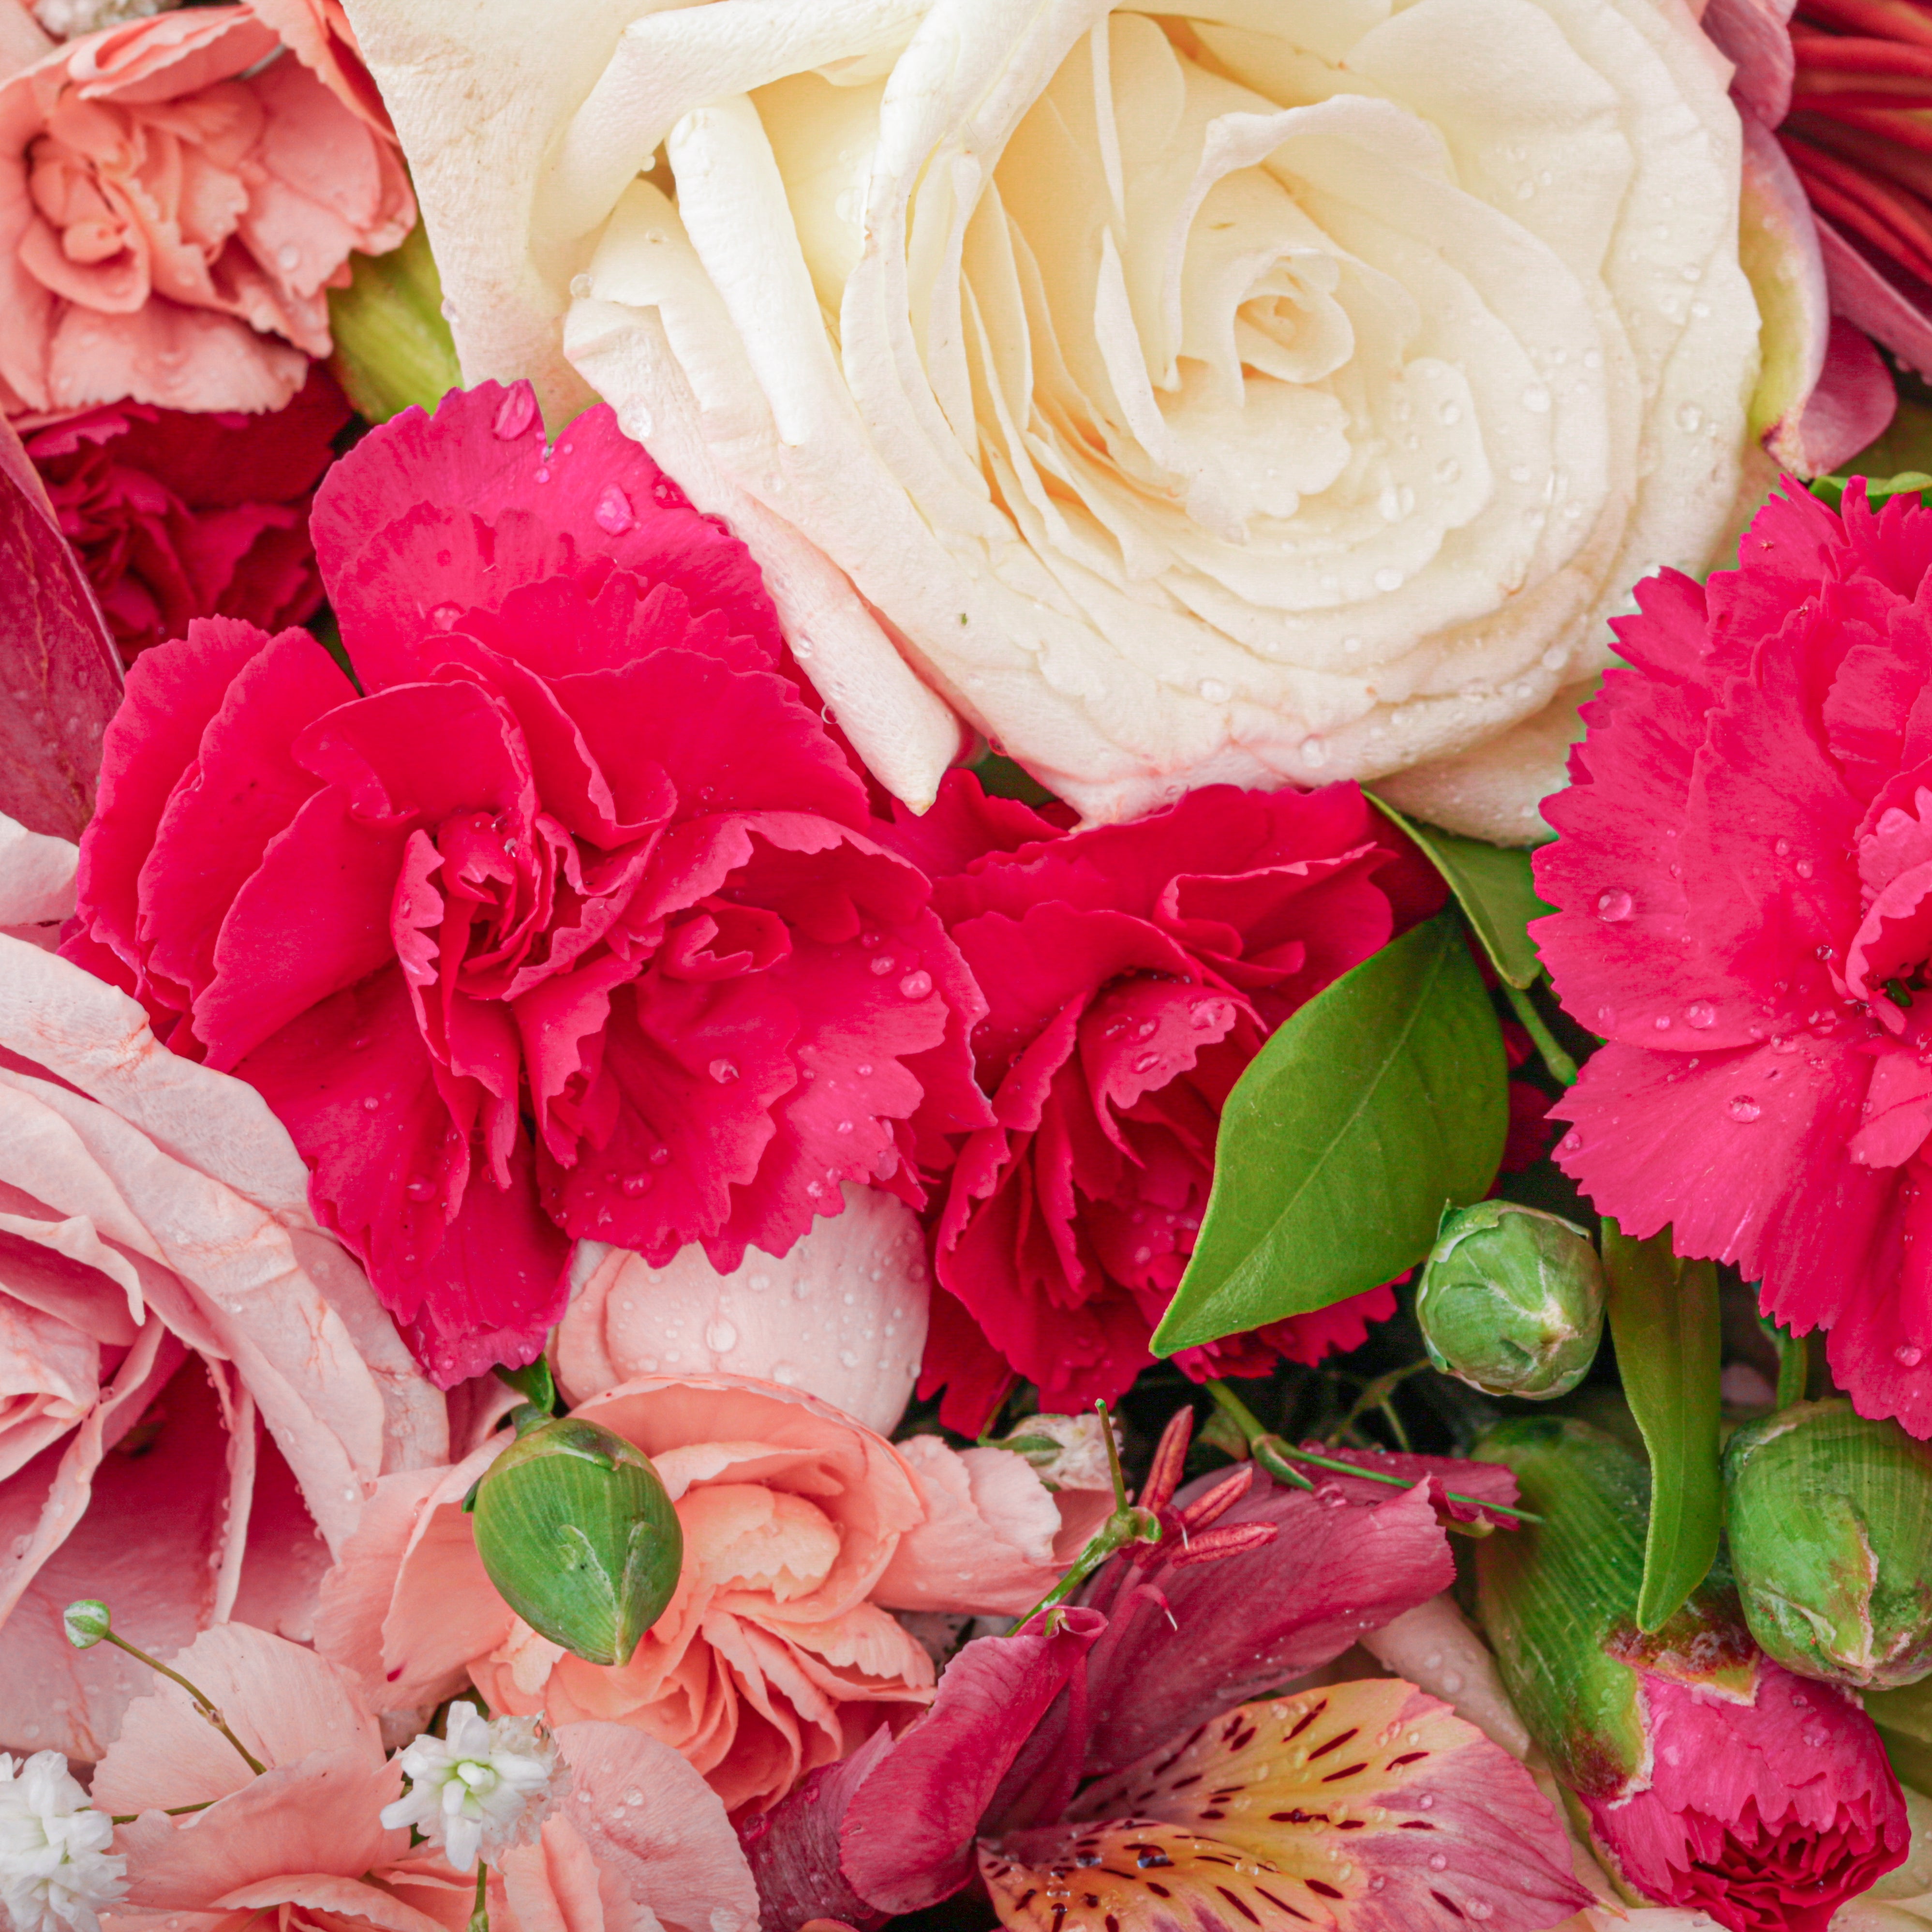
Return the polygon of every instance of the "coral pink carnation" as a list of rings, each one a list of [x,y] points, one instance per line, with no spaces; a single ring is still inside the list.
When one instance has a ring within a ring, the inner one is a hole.
[[[590,1235],[663,1262],[694,1240],[726,1270],[753,1244],[782,1254],[819,1214],[841,1211],[842,1181],[878,1180],[920,1204],[914,1115],[935,1132],[984,1118],[964,1045],[980,999],[914,867],[875,843],[863,784],[782,664],[775,616],[743,546],[692,508],[599,408],[548,449],[530,390],[492,386],[446,398],[434,422],[412,410],[372,434],[331,472],[316,500],[317,556],[364,694],[310,635],[212,620],[138,660],[105,745],[100,806],[83,842],[76,956],[130,976],[172,1044],[255,1084],[310,1162],[317,1208],[359,1256],[430,1372],[446,1384],[499,1360],[528,1361],[564,1307],[570,1238]]]
[[[1309,998],[1441,903],[1443,888],[1352,785],[1264,794],[1210,787],[1132,824],[1071,832],[956,771],[925,818],[900,817],[896,843],[936,879],[934,903],[981,985],[991,1010],[973,1046],[997,1120],[964,1139],[938,1224],[935,1300],[922,1390],[945,1384],[947,1425],[976,1432],[1015,1372],[1037,1384],[1043,1408],[1068,1411],[1118,1395],[1150,1360],[1146,1344],[1180,1279],[1207,1202],[1220,1112],[1234,1084],[1269,1034]],[[1366,1322],[1394,1312],[1385,1288],[1302,1323],[1279,1324],[1264,1342],[1298,1360],[1360,1340]],[[1252,1372],[1269,1349],[1253,1343],[1193,1353],[1190,1371]]]
[[[651,1456],[676,1509],[685,1540],[677,1593],[626,1665],[600,1666],[565,1652],[514,1616],[484,1572],[462,1498],[508,1443],[502,1436],[452,1469],[407,1473],[382,1484],[326,1589],[318,1644],[358,1673],[373,1696],[399,1706],[431,1703],[472,1682],[494,1712],[544,1714],[554,1725],[602,1719],[644,1730],[682,1752],[734,1811],[757,1810],[777,1802],[806,1771],[838,1759],[891,1715],[902,1720],[929,1700],[934,1673],[927,1654],[872,1598],[902,1540],[926,1515],[913,1473],[890,1443],[814,1397],[772,1383],[718,1376],[640,1377],[573,1411],[618,1432]]]
[[[312,0],[244,0],[242,4],[171,11],[67,44],[0,85],[0,406],[10,416],[43,416],[124,400],[195,410],[279,409],[302,386],[310,358],[330,352],[326,288],[346,284],[350,252],[381,253],[399,245],[415,221],[414,199],[392,139],[372,123],[359,61]]]
[[[322,598],[307,521],[314,489],[334,458],[332,441],[351,413],[328,369],[316,363],[293,402],[257,416],[226,411],[193,414],[130,402],[106,406],[27,435],[25,446],[44,480],[63,532],[80,557],[124,660],[184,632],[191,619],[220,614],[277,629],[309,617]]]
[[[1560,839],[1537,855],[1538,890],[1559,910],[1532,928],[1566,1007],[1606,1041],[1553,1112],[1572,1124],[1556,1154],[1604,1211],[1640,1237],[1670,1224],[1678,1252],[1735,1262],[1774,1318],[1800,1333],[1826,1327],[1833,1375],[1865,1414],[1898,1417],[1915,1435],[1932,1435],[1932,1003],[1924,988],[1932,947],[1932,626],[1923,580],[1932,560],[1932,512],[1900,497],[1875,515],[1855,482],[1839,517],[1793,484],[1750,526],[1740,568],[1702,585],[1667,572],[1638,586],[1641,614],[1618,625],[1629,668],[1611,671],[1571,762],[1574,784],[1545,806]]]
[[[1642,1788],[1615,1797],[1585,1797],[1594,1834],[1631,1884],[1654,1900],[1708,1915],[1732,1932],[1824,1932],[1838,1905],[1862,1892],[1906,1856],[1910,1834],[1904,1803],[1876,1731],[1847,1693],[1794,1676],[1758,1658],[1748,1702],[1640,1667],[1648,1751]]]

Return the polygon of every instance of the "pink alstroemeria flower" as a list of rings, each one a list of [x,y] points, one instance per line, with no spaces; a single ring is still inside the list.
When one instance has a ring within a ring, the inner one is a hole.
[[[1090,1932],[1184,1924],[1194,1932],[1329,1925],[1347,1932],[1412,1932],[1420,1925],[1479,1920],[1489,1932],[1536,1932],[1591,1902],[1573,1876],[1563,1828],[1526,1772],[1472,1725],[1402,1680],[1382,1679],[1270,1698],[1261,1694],[1335,1658],[1360,1635],[1422,1603],[1454,1574],[1431,1496],[1442,1477],[1486,1502],[1515,1494],[1472,1465],[1420,1457],[1377,1460],[1416,1482],[1402,1492],[1346,1476],[1324,1480],[1313,1493],[1279,1486],[1248,1466],[1174,1495],[1187,1433],[1186,1412],[1167,1432],[1140,1501],[1162,1521],[1162,1541],[1114,1556],[1068,1607],[1010,1637],[976,1639],[947,1667],[930,1711],[895,1738],[882,1730],[844,1762],[818,1774],[768,1816],[742,1826],[770,1932],[795,1932],[820,1916],[870,1932],[892,1913],[923,1909],[980,1880],[1014,1932]]]

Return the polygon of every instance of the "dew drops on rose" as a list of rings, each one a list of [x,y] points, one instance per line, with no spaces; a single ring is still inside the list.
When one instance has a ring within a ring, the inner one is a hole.
[[[710,1061],[708,1070],[710,1078],[718,1084],[730,1084],[739,1078],[739,1070],[733,1062],[725,1058],[718,1058]]]
[[[1604,922],[1618,922],[1629,917],[1634,909],[1634,900],[1630,893],[1621,889],[1612,888],[1606,890],[1599,896],[1596,902],[1597,916]]]
[[[1717,1012],[1714,1004],[1706,1000],[1693,1001],[1686,1007],[1684,1015],[1687,1023],[1694,1028],[1707,1029],[1715,1024]]]
[[[1908,1369],[1917,1366],[1923,1358],[1924,1351],[1918,1346],[1907,1344],[1901,1346],[1893,1351],[1894,1360],[1901,1366]]]
[[[1727,1103],[1726,1111],[1732,1119],[1745,1123],[1756,1120],[1761,1115],[1762,1108],[1754,1097],[1747,1094],[1738,1094],[1732,1096]]]
[[[904,997],[914,1000],[923,999],[932,992],[933,982],[930,974],[921,970],[908,974],[899,982],[899,989]]]

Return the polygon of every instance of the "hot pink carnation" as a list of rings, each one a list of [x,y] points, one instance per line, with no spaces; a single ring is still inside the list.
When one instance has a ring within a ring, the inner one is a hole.
[[[330,472],[314,520],[323,574],[364,696],[310,635],[212,620],[139,660],[105,746],[100,807],[82,847],[78,953],[128,973],[172,1042],[259,1087],[310,1161],[318,1207],[359,1256],[430,1372],[447,1384],[500,1360],[528,1361],[563,1308],[570,1238],[592,1235],[662,1262],[694,1240],[728,1270],[750,1244],[782,1255],[818,1214],[839,1212],[844,1180],[884,1180],[918,1204],[913,1115],[943,1128],[982,1117],[964,1042],[979,1000],[915,868],[875,844],[863,785],[782,664],[776,617],[743,546],[695,512],[601,408],[547,449],[531,392],[486,387],[384,425]]]
[[[1749,1702],[1640,1668],[1651,1758],[1644,1787],[1628,1796],[1585,1798],[1594,1833],[1630,1882],[1651,1899],[1710,1916],[1732,1932],[1824,1932],[1838,1905],[1862,1892],[1905,1857],[1910,1836],[1905,1806],[1876,1731],[1847,1693],[1796,1677],[1761,1658],[1756,1660]]]
[[[315,364],[297,398],[284,408],[255,416],[223,411],[196,414],[130,402],[106,406],[28,434],[25,445],[45,484],[62,530],[81,558],[124,663],[152,646],[181,635],[193,618],[223,614],[275,628],[310,617],[322,598],[307,521],[312,493],[334,458],[332,440],[350,419],[348,406],[326,367]]]
[[[350,252],[380,254],[400,244],[416,216],[407,178],[336,10],[314,0],[244,0],[242,5],[182,8],[68,43],[0,84],[0,408],[10,416],[44,416],[125,399],[195,410],[279,409],[301,388],[310,358],[330,352],[326,288],[346,284]]]
[[[936,1294],[922,1389],[947,1385],[944,1420],[970,1433],[980,1427],[1015,1372],[1037,1384],[1043,1408],[1070,1411],[1120,1394],[1150,1360],[1146,1344],[1183,1274],[1208,1198],[1220,1108],[1268,1034],[1310,998],[1442,902],[1441,884],[1352,785],[1265,794],[1210,787],[1135,824],[1071,832],[1018,802],[985,795],[974,776],[958,772],[923,818],[901,818],[896,843],[936,878],[935,902],[991,1006],[973,1046],[996,1120],[963,1142],[938,1226]],[[1383,1289],[1230,1347],[1195,1352],[1190,1370],[1253,1373],[1278,1351],[1299,1360],[1360,1341],[1366,1321],[1394,1313],[1393,1297]]]
[[[1605,1211],[1639,1237],[1670,1224],[1678,1252],[1736,1262],[1772,1317],[1798,1331],[1828,1328],[1832,1372],[1862,1412],[1932,1436],[1932,1000],[1924,989],[1932,930],[1932,626],[1922,583],[1932,560],[1932,512],[1900,498],[1874,515],[1855,482],[1840,518],[1794,484],[1756,516],[1744,541],[1742,568],[1700,584],[1669,572],[1638,586],[1641,613],[1617,626],[1630,669],[1611,671],[1572,760],[1573,786],[1545,806],[1560,839],[1537,856],[1538,889],[1560,910],[1532,928],[1566,1006],[1607,1041],[1554,1112],[1573,1124],[1556,1155]]]

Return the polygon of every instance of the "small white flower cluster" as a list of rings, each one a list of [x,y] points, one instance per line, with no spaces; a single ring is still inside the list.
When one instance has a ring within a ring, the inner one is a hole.
[[[136,20],[148,17],[181,4],[181,0],[38,0],[32,11],[42,28],[58,39],[67,40]]]
[[[114,1829],[110,1818],[91,1808],[88,1793],[68,1772],[64,1757],[54,1750],[43,1750],[18,1763],[12,1756],[0,1753],[0,1922],[20,1932],[98,1932],[98,1911],[124,1892],[125,1858],[110,1853]]]
[[[380,1818],[386,1828],[414,1826],[431,1843],[441,1845],[450,1864],[460,1871],[473,1870],[479,1856],[493,1858],[503,1848],[531,1839],[564,1790],[568,1776],[554,1740],[536,1718],[508,1716],[488,1721],[472,1705],[460,1702],[450,1706],[444,1738],[422,1734],[403,1749],[398,1760],[411,1784],[404,1798],[384,1808]]]

